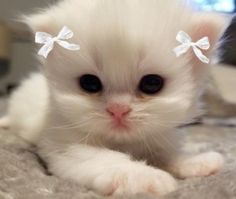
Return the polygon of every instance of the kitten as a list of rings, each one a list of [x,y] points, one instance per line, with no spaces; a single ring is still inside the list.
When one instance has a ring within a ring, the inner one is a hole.
[[[197,105],[198,97],[208,72],[208,66],[200,62],[191,51],[177,59],[172,50],[178,44],[175,40],[176,35],[179,30],[184,30],[196,41],[204,36],[208,36],[213,47],[220,36],[221,30],[216,19],[211,17],[190,12],[177,0],[80,0],[63,1],[41,13],[28,17],[26,21],[34,32],[41,31],[56,35],[64,25],[73,30],[74,36],[70,41],[81,46],[81,51],[69,51],[56,45],[46,60],[42,60],[42,74],[35,74],[25,81],[22,85],[13,95],[10,101],[8,119],[11,127],[24,138],[36,144],[40,155],[47,163],[51,172],[61,177],[75,181],[103,195],[112,195],[131,194],[143,192],[159,195],[163,195],[176,189],[176,181],[171,175],[182,178],[197,176],[207,176],[218,171],[222,167],[223,161],[222,156],[215,152],[206,153],[191,157],[180,153],[178,142],[179,138],[176,134],[176,127],[190,121],[198,114]],[[212,49],[206,53],[210,57],[212,53]]]

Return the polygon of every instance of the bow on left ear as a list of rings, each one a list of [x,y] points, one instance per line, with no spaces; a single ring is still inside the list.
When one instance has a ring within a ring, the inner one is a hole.
[[[195,54],[203,63],[207,63],[207,64],[211,61],[202,53],[201,49],[204,50],[208,50],[210,47],[210,45],[208,37],[204,37],[196,42],[192,42],[192,40],[190,36],[186,33],[183,31],[179,31],[176,37],[176,40],[180,42],[182,44],[173,49],[177,57],[178,57],[183,54],[184,54],[192,47]]]
[[[47,33],[43,32],[36,32],[35,38],[35,42],[40,44],[44,44],[42,48],[39,50],[38,54],[44,57],[45,58],[47,58],[48,54],[53,50],[55,41],[57,43],[64,48],[70,50],[77,51],[75,50],[80,50],[80,46],[79,45],[70,43],[64,40],[67,40],[73,37],[74,34],[73,33],[68,27],[64,26],[57,36],[55,37]]]

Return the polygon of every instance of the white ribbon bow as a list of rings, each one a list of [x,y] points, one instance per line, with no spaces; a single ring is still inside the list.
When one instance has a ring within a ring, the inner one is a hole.
[[[46,58],[47,58],[48,54],[53,50],[55,42],[66,49],[74,51],[79,50],[80,50],[80,46],[79,45],[70,43],[63,40],[67,40],[73,37],[74,34],[68,27],[64,26],[56,37],[54,37],[51,35],[47,33],[43,32],[36,32],[35,38],[35,42],[40,44],[44,44],[40,50],[39,50],[38,54]]]
[[[178,57],[183,54],[184,54],[192,47],[195,54],[203,63],[207,63],[207,64],[211,61],[204,55],[200,49],[204,50],[208,50],[210,47],[210,45],[208,37],[204,37],[196,42],[192,42],[192,40],[190,36],[186,33],[183,31],[179,31],[176,37],[176,40],[183,44],[179,45],[181,46],[178,46],[172,50],[175,52],[175,53],[177,57]]]

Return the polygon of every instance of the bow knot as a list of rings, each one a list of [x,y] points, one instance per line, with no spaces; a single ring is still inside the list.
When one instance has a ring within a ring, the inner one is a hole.
[[[38,54],[46,58],[47,58],[48,54],[53,50],[55,41],[57,43],[64,48],[70,50],[77,51],[75,50],[80,50],[80,46],[79,45],[70,43],[64,40],[67,40],[73,37],[74,34],[73,33],[68,27],[64,26],[56,37],[54,37],[51,35],[47,33],[43,32],[37,32],[35,36],[35,42],[40,44],[44,44],[39,51]]]
[[[178,46],[173,50],[178,58],[180,56],[183,54],[184,54],[192,47],[195,54],[203,63],[209,63],[210,61],[202,52],[201,50],[208,50],[210,47],[210,45],[208,37],[204,37],[196,42],[193,42],[191,38],[188,34],[183,31],[179,31],[176,37],[176,40],[183,44]]]

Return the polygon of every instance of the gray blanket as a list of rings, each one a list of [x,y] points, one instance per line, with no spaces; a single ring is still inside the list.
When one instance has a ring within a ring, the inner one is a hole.
[[[42,163],[34,152],[33,148],[28,148],[27,144],[18,138],[6,131],[4,132],[0,132],[0,199],[84,199],[96,199],[103,198],[84,188],[79,186],[75,183],[64,180],[48,173],[43,163]],[[183,135],[184,133],[184,149],[188,151],[192,151],[196,153],[209,150],[210,149],[218,151],[225,155],[226,164],[223,170],[216,175],[205,178],[197,178],[179,181],[179,189],[175,192],[160,198],[163,199],[221,199],[236,198],[236,128],[230,127],[209,126],[203,125],[197,125],[184,129]],[[122,198],[145,199],[150,199],[154,197],[143,194],[145,195],[131,196],[127,196]]]

